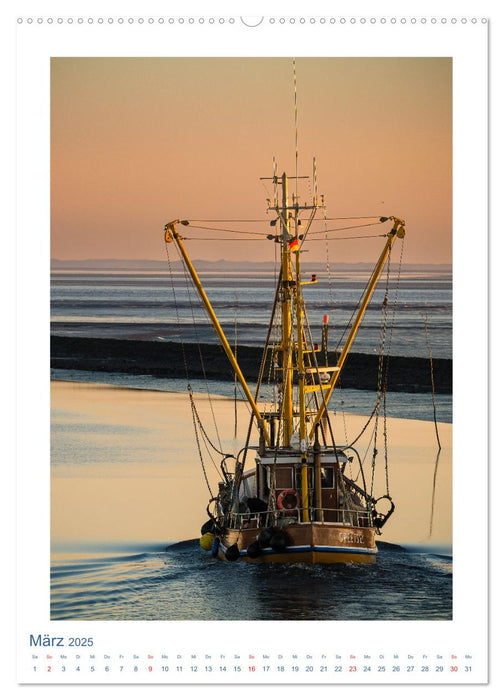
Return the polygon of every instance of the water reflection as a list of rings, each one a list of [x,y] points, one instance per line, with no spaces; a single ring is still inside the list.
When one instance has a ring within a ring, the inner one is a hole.
[[[324,620],[451,619],[451,556],[444,554],[410,551],[396,545],[381,544],[377,565],[359,565],[261,564],[227,563],[212,559],[201,552],[195,540],[172,546],[134,553],[120,551],[104,553],[54,553],[52,562],[51,619],[138,620]]]

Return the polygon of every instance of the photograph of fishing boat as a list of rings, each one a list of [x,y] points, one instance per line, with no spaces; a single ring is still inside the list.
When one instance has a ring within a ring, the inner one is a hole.
[[[452,619],[451,360],[451,60],[427,58],[60,59],[52,60],[51,126],[52,176],[51,357],[52,399],[51,447],[52,619],[318,620]]]

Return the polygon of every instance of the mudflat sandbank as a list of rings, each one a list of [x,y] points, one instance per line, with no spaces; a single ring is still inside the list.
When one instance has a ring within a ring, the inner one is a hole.
[[[51,367],[55,369],[70,369],[90,371],[117,372],[134,375],[149,375],[157,377],[185,377],[186,363],[190,366],[192,377],[204,377],[200,357],[204,358],[205,374],[208,379],[233,380],[233,372],[220,345],[205,343],[184,343],[121,339],[111,338],[73,337],[62,335],[51,335]],[[387,362],[387,386],[389,391],[418,392],[431,392],[432,388],[429,358],[390,356]],[[345,363],[344,386],[348,388],[375,390],[379,359],[379,354],[352,353]],[[242,370],[247,380],[252,383],[256,381],[262,355],[262,346],[239,346],[237,352]],[[433,362],[436,393],[448,393],[452,392],[452,360],[445,358],[435,358]],[[337,364],[334,354],[328,364]],[[71,323],[64,328],[72,330]]]

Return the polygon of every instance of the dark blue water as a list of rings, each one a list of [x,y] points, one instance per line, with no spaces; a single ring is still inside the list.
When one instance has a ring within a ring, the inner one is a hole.
[[[182,335],[185,342],[218,342],[214,331],[192,286],[181,272],[172,276],[164,274],[53,273],[51,280],[51,310],[52,332],[64,335],[166,341],[179,341]],[[449,273],[421,273],[412,271],[403,273],[399,287],[390,279],[388,324],[393,325],[391,355],[428,357],[424,325],[427,319],[433,357],[448,358],[452,357],[452,279]],[[201,274],[205,289],[230,343],[262,346],[265,341],[277,275],[262,272],[252,275],[240,273]],[[362,270],[318,274],[319,284],[304,287],[304,295],[314,341],[321,341],[321,325],[324,314],[329,314],[329,349],[333,350],[343,345],[345,331],[367,282],[368,274]],[[354,352],[375,353],[379,345],[385,284],[383,279],[378,285],[367,311],[353,347]]]
[[[373,565],[248,564],[244,562],[223,562],[213,559],[199,548],[197,541],[188,541],[167,546],[163,544],[103,545],[63,545],[53,547],[51,569],[51,619],[124,620],[450,620],[452,616],[452,557],[449,551],[426,547],[424,551],[380,543],[377,563]]]

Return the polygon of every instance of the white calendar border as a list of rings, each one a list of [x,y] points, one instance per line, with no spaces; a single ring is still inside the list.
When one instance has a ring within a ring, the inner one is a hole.
[[[117,23],[106,29],[106,47],[94,40],[92,53],[90,43],[98,25],[86,27],[86,36],[80,37],[55,25],[37,25],[20,30],[18,127],[22,140],[19,150],[20,169],[18,222],[19,270],[20,288],[30,277],[40,294],[36,299],[19,294],[21,322],[28,308],[39,320],[34,335],[37,339],[37,354],[33,356],[33,338],[29,338],[20,323],[19,346],[19,365],[32,367],[29,382],[19,376],[20,431],[22,435],[28,398],[35,382],[39,387],[40,405],[30,408],[38,416],[36,425],[30,424],[31,443],[21,441],[19,448],[19,483],[21,496],[18,526],[20,552],[30,547],[29,565],[19,556],[18,590],[23,609],[19,628],[21,649],[26,630],[56,628],[62,623],[48,623],[48,575],[49,537],[47,513],[40,506],[44,498],[48,501],[48,468],[28,475],[22,466],[35,463],[41,466],[41,455],[48,454],[48,349],[47,326],[48,274],[41,261],[48,261],[48,227],[34,227],[33,220],[48,222],[48,125],[43,115],[47,103],[48,67],[42,60],[51,55],[168,55],[161,27],[152,25],[147,32],[135,24],[137,52],[132,52],[126,35]],[[486,292],[484,283],[470,289],[457,284],[461,269],[474,269],[479,279],[486,279],[485,213],[486,209],[486,119],[482,105],[486,105],[486,58],[480,25],[471,28],[471,14],[464,33],[460,22],[455,26],[420,26],[422,15],[418,15],[418,25],[406,24],[399,33],[391,22],[380,27],[378,43],[371,32],[372,24],[358,25],[358,32],[352,32],[349,22],[338,36],[338,52],[329,51],[327,55],[391,55],[390,46],[394,46],[393,55],[454,55],[454,182],[455,190],[454,231],[465,239],[474,236],[474,231],[482,231],[482,243],[469,255],[460,246],[460,237],[455,233],[454,259],[455,281],[455,348],[464,347],[463,322],[460,310],[466,303],[484,308]],[[439,643],[472,638],[480,639],[480,655],[486,658],[486,589],[483,585],[479,596],[464,607],[467,590],[464,580],[474,583],[474,571],[486,571],[485,523],[482,517],[482,531],[465,533],[462,545],[460,502],[470,495],[470,487],[455,475],[454,599],[455,620],[450,623],[380,623],[380,635],[395,634],[398,627],[403,638],[411,633],[426,643],[434,636]],[[202,27],[185,25],[172,40],[173,55],[213,55],[216,35],[219,31],[219,55],[260,55],[255,29],[247,33],[232,25],[206,24]],[[467,351],[454,360],[455,385],[454,400],[454,465],[460,460],[464,434],[486,435],[486,411],[470,421],[462,414],[461,379],[466,371]],[[244,625],[250,639],[258,628],[263,636],[266,624],[274,631],[281,625],[283,634],[289,637],[299,623],[173,623],[181,645],[186,635],[199,634],[212,626],[211,637],[230,624]],[[299,25],[289,27],[288,42],[274,34],[277,55],[291,55],[297,32],[303,33],[303,52],[296,51],[297,55],[320,55],[318,40],[306,41],[305,28]],[[359,639],[371,623],[339,623],[347,639]],[[486,385],[482,382],[471,391],[471,404],[486,407]],[[70,623],[75,634],[79,629],[110,630],[111,623],[78,623]],[[121,623],[121,634],[132,624],[136,640],[141,636],[140,627],[154,623]],[[479,559],[466,557],[461,551],[466,542]],[[486,320],[481,319],[481,334],[486,338]],[[26,213],[23,205],[28,197],[32,208]],[[315,630],[321,623],[301,623]],[[33,528],[33,516],[41,527]],[[85,18],[91,16],[89,3]],[[471,54],[466,46],[470,36]],[[362,50],[364,41],[369,52]]]

